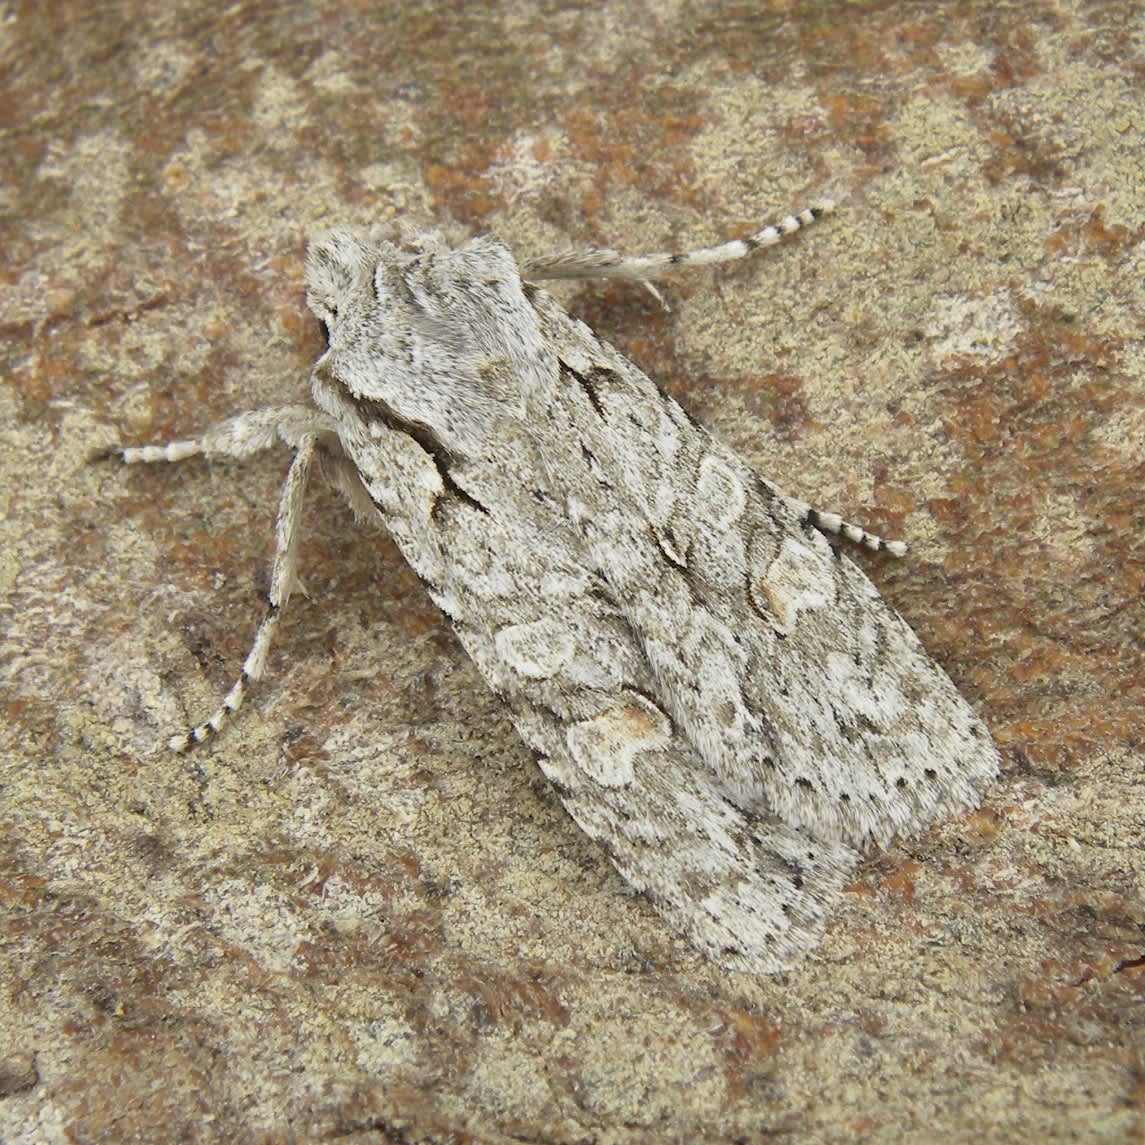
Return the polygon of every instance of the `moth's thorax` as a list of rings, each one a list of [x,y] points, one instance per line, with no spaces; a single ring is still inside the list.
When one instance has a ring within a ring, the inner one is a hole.
[[[309,306],[327,325],[330,347],[315,369],[315,385],[336,387],[355,403],[383,412],[396,423],[424,426],[457,455],[484,454],[498,438],[512,437],[510,426],[523,420],[555,371],[555,357],[543,339],[535,313],[523,295],[518,269],[510,251],[496,239],[477,239],[456,250],[435,243],[411,250],[385,243],[373,244],[337,230],[312,249],[307,271]]]

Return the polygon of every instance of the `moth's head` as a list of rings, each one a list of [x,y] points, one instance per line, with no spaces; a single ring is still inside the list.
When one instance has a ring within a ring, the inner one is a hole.
[[[503,243],[485,237],[454,248],[436,231],[420,231],[401,245],[336,229],[311,245],[307,261],[308,306],[328,326],[329,347],[316,368],[314,384],[320,388],[331,379],[352,396],[382,403],[395,417],[426,426],[461,450],[465,441],[476,449],[477,426],[487,430],[506,416],[521,417],[523,380],[532,379],[545,349],[536,314],[525,299],[514,259]]]
[[[336,228],[312,243],[308,249],[306,264],[307,304],[314,314],[326,325],[328,332],[332,333],[340,314],[345,312],[347,304],[370,278],[377,255],[376,249],[351,231]]]

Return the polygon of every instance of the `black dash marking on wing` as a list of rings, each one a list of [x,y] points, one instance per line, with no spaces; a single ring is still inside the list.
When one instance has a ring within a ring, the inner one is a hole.
[[[456,482],[450,470],[455,460],[450,451],[440,440],[432,429],[424,424],[411,421],[399,415],[385,402],[377,398],[361,399],[347,393],[366,421],[378,421],[390,429],[410,437],[429,457],[437,470],[446,494],[488,516],[489,510]],[[436,517],[443,499],[439,497],[432,511]]]
[[[777,499],[775,491],[761,478],[757,475],[753,475],[753,483],[757,494],[765,505],[770,506]]]
[[[582,388],[597,415],[603,420],[607,420],[607,416],[600,398],[601,383],[610,381],[613,377],[612,371],[601,367],[595,367],[586,374],[582,374],[564,361],[560,359],[559,364],[560,373],[563,377],[572,379]]]

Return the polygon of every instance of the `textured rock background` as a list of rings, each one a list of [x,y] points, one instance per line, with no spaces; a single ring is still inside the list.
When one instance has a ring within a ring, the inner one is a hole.
[[[72,4],[6,4],[0,24],[3,698],[0,737],[0,1138],[7,1142],[448,1141],[641,1142],[1139,1140],[1145,1119],[1145,775],[1142,768],[1145,431],[1145,18],[1139,5],[1114,3],[402,4]],[[167,438],[253,405],[298,399],[323,339],[301,300],[304,243],[324,226],[406,216],[498,232],[526,256],[571,242],[643,250],[721,240],[829,193],[841,212],[792,244],[737,267],[668,282],[668,314],[638,288],[615,285],[566,292],[567,303],[789,490],[912,543],[906,561],[864,563],[994,729],[1007,769],[981,811],[877,857],[862,869],[815,958],[781,979],[721,973],[676,939],[569,821],[389,540],[356,533],[333,495],[316,489],[302,563],[311,598],[293,603],[266,682],[226,737],[186,762],[156,745],[213,706],[237,670],[258,617],[283,457],[238,468],[191,463],[148,471],[84,464],[100,444]]]

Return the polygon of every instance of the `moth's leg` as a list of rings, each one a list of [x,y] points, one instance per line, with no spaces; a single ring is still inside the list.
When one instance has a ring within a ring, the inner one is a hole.
[[[384,525],[384,521],[378,508],[363,482],[359,471],[337,443],[329,443],[324,439],[318,457],[320,472],[329,484],[344,497],[356,521],[361,524]]]
[[[306,433],[299,438],[295,455],[283,486],[275,527],[276,545],[272,566],[268,606],[238,678],[219,707],[206,722],[169,740],[169,748],[180,752],[213,736],[240,707],[249,684],[261,679],[271,645],[287,602],[296,584],[297,551],[301,530],[301,514],[307,482],[318,443],[318,436]]]
[[[115,457],[127,464],[159,462],[175,462],[192,456],[245,458],[266,450],[279,442],[297,448],[304,438],[318,434],[331,435],[336,431],[333,419],[310,405],[289,405],[245,412],[232,417],[191,438],[164,443],[112,448],[101,451],[100,457]]]
[[[819,510],[804,501],[792,497],[761,477],[760,482],[770,490],[790,503],[799,513],[803,522],[830,537],[836,536],[873,551],[886,552],[901,558],[907,551],[907,544],[900,540],[886,540],[856,524],[847,521],[838,514]]]
[[[806,522],[824,534],[840,536],[850,542],[876,552],[886,552],[897,557],[905,556],[907,550],[906,542],[899,540],[888,540],[870,532],[858,525],[847,521],[834,512],[822,512],[808,505],[805,515]]]
[[[213,736],[241,706],[249,684],[260,679],[286,603],[297,584],[296,569],[303,499],[314,457],[318,452],[324,473],[346,498],[356,518],[379,519],[376,509],[353,466],[342,452],[332,418],[311,406],[292,405],[245,412],[223,421],[191,439],[132,447],[116,447],[102,451],[103,457],[116,457],[127,464],[177,461],[194,456],[244,459],[282,442],[297,450],[283,487],[276,522],[276,547],[272,568],[268,607],[238,679],[217,709],[205,723],[168,740],[172,750],[182,751]]]
[[[628,256],[609,250],[594,250],[562,253],[532,261],[523,268],[523,276],[526,280],[616,278],[647,282],[675,270],[719,264],[747,257],[759,248],[776,244],[786,237],[804,228],[835,208],[830,200],[812,205],[796,215],[790,215],[773,225],[767,226],[747,238],[735,240],[716,246],[686,252]]]

